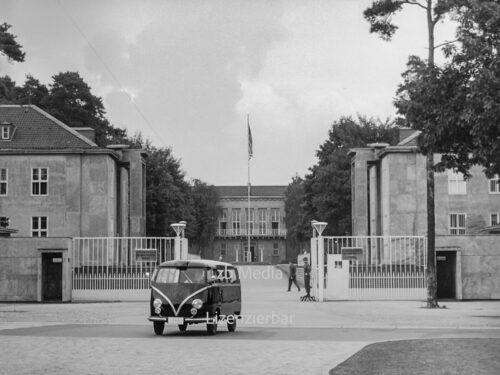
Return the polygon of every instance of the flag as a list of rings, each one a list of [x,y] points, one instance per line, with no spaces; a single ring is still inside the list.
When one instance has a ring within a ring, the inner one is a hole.
[[[249,123],[249,116],[247,116],[248,135],[248,159],[251,159],[253,156],[253,143],[251,131]]]

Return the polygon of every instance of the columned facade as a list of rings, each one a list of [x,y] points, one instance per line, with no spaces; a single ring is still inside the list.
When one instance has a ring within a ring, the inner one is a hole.
[[[218,186],[220,212],[214,245],[214,258],[234,263],[258,263],[275,264],[283,262],[286,258],[286,230],[284,218],[285,211],[284,202],[284,194],[287,186],[252,186],[250,196],[250,210],[248,202],[247,186]]]

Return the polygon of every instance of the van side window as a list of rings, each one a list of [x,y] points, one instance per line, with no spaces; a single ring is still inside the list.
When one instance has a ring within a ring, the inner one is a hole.
[[[209,269],[208,272],[208,280],[213,280],[211,279],[215,278],[215,283],[219,283],[223,280],[220,279],[222,278],[221,274],[218,269]]]
[[[230,268],[233,270],[234,274],[234,279],[233,283],[240,283],[239,274],[237,269],[235,268]]]
[[[221,266],[217,266],[217,278],[220,283],[228,283],[227,267]]]
[[[232,267],[228,267],[226,270],[226,274],[227,282],[233,284],[239,283],[239,277],[238,273],[236,269]]]

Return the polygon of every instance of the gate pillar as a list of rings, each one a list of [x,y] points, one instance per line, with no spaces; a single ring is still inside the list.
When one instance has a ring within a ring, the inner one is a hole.
[[[313,256],[316,263],[312,266],[314,270],[313,274],[316,274],[316,280],[314,284],[316,286],[317,284],[317,297],[320,302],[324,302],[325,278],[325,269],[324,246],[324,239],[322,233],[328,224],[325,222],[312,221],[311,224],[313,227],[315,232],[317,232],[317,237],[313,237],[311,244],[316,243],[312,246],[311,257],[311,262],[313,262]]]

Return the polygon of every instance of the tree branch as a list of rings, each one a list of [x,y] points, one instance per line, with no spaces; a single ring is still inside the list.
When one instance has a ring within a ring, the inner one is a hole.
[[[436,49],[443,46],[455,43],[459,41],[459,39],[455,39],[457,40],[447,41],[442,43],[438,45],[434,46],[434,49]]]
[[[441,16],[443,15],[440,14],[436,15],[434,19],[432,21],[433,26],[435,26],[439,20],[443,17]]]
[[[406,0],[402,2],[404,3],[414,5],[416,5],[424,9],[425,10],[427,10],[427,7],[422,4],[416,0]]]

